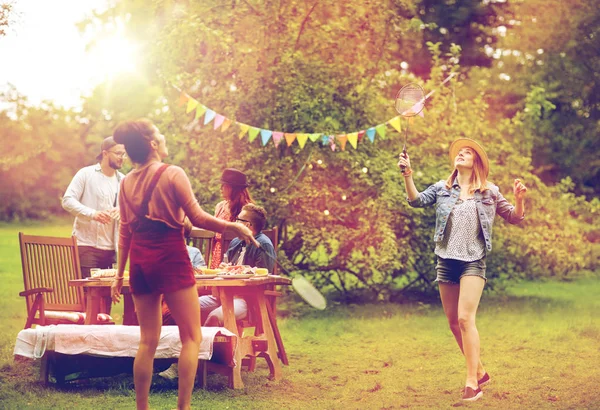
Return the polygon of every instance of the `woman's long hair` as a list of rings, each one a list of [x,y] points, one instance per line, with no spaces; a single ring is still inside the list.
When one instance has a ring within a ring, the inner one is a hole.
[[[474,155],[473,167],[473,171],[469,182],[470,184],[469,194],[473,194],[476,190],[480,190],[481,193],[488,189],[488,183],[487,178],[484,172],[484,169],[482,161],[479,155],[475,150],[470,148]],[[455,168],[446,181],[445,185],[447,189],[451,189],[453,183],[458,174],[458,170],[455,166]]]
[[[247,188],[247,187],[234,186],[230,185],[231,189],[231,194],[228,200],[229,209],[231,217],[231,222],[235,222],[236,219],[245,205],[249,203],[254,203],[254,202]]]

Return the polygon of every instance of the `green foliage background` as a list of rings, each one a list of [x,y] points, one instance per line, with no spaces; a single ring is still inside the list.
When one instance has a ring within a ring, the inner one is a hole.
[[[408,146],[419,190],[449,175],[447,151],[452,140],[461,135],[484,143],[492,163],[490,178],[510,201],[513,178],[522,178],[529,187],[526,221],[519,227],[497,221],[489,267],[490,286],[503,286],[509,278],[570,277],[576,272],[597,269],[599,253],[594,237],[600,201],[574,195],[586,191],[582,171],[566,165],[560,169],[575,174],[555,184],[542,177],[539,151],[549,139],[558,144],[570,136],[552,137],[564,119],[564,110],[556,117],[557,100],[566,96],[543,80],[550,69],[537,70],[504,87],[494,79],[499,70],[483,47],[501,40],[495,33],[502,13],[531,14],[525,7],[461,2],[469,13],[458,15],[433,9],[431,3],[415,1],[375,1],[357,5],[344,2],[233,2],[229,3],[126,0],[81,25],[126,19],[129,35],[143,45],[139,73],[99,86],[76,114],[50,107],[30,108],[13,89],[11,98],[16,113],[3,112],[0,120],[3,138],[12,143],[9,157],[2,158],[3,199],[0,214],[5,219],[40,217],[61,212],[58,200],[76,169],[90,162],[99,141],[120,121],[145,115],[155,121],[168,139],[172,162],[182,166],[190,176],[200,203],[210,212],[219,199],[218,178],[225,167],[241,168],[249,174],[254,198],[269,210],[271,225],[278,225],[283,235],[279,258],[288,271],[301,272],[320,287],[334,290],[347,301],[356,297],[388,300],[397,298],[410,287],[428,290],[434,277],[433,235],[434,211],[408,208],[396,163],[404,138],[389,126],[386,138],[364,139],[355,150],[348,145],[344,151],[308,141],[305,148],[269,145],[239,139],[237,126],[222,133],[184,113],[175,84],[202,103],[227,117],[256,127],[287,132],[338,134],[358,131],[385,122],[396,115],[391,102],[400,86],[413,80],[431,91],[452,71],[462,75],[429,100],[424,119],[417,118],[411,127]],[[490,39],[482,44],[460,41],[471,37],[468,33]],[[507,61],[515,74],[526,69],[517,61]],[[457,29],[441,37],[436,29],[453,26]],[[587,128],[577,130],[591,143]],[[33,147],[41,140],[48,142],[36,151]],[[401,69],[400,61],[410,62],[409,69]],[[568,149],[562,154],[577,162]],[[575,22],[584,14],[570,13]],[[533,46],[538,35],[524,46]]]

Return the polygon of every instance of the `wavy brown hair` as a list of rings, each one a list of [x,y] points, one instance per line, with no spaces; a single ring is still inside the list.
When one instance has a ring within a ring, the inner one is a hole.
[[[235,221],[242,209],[245,205],[254,202],[247,187],[233,186],[228,184],[231,188],[231,194],[229,199],[227,200],[231,217],[231,222],[235,222]]]

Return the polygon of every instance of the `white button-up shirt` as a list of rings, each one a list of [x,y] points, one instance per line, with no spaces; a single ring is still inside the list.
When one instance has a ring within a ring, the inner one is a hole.
[[[95,212],[108,210],[117,206],[117,200],[119,184],[124,175],[118,171],[111,177],[106,176],[102,171],[99,162],[98,164],[82,168],[78,171],[69,185],[62,199],[62,207],[75,217],[73,232],[77,239],[78,246],[88,246],[105,250],[116,250],[118,239],[118,221],[114,220],[107,224],[102,224],[91,219]]]

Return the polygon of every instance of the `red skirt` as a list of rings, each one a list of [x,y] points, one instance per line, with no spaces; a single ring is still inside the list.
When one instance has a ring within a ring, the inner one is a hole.
[[[132,294],[169,293],[192,286],[196,283],[193,270],[184,239],[182,230],[174,229],[162,224],[155,229],[133,233],[130,250],[130,285]]]

